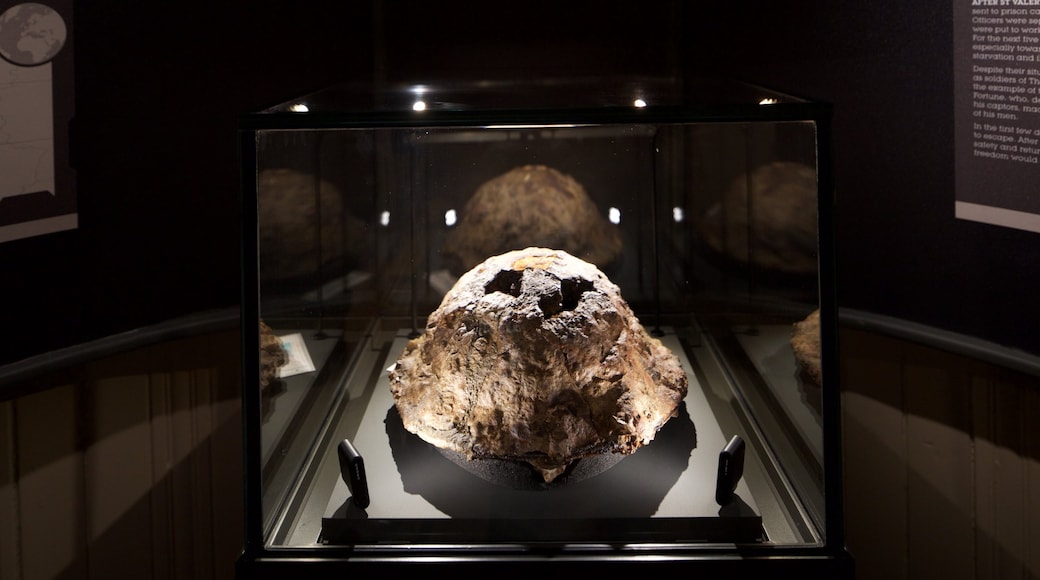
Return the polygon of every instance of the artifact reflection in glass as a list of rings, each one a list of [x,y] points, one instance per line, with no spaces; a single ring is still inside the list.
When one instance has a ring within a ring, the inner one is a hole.
[[[558,248],[603,269],[619,257],[622,247],[621,235],[599,210],[582,185],[571,176],[544,165],[523,165],[482,183],[466,203],[458,227],[451,232],[445,242],[444,255],[455,262],[453,269],[460,273],[472,268],[489,256],[533,246]]]
[[[713,251],[739,263],[746,263],[770,271],[798,275],[815,274],[817,270],[817,189],[815,169],[805,164],[793,162],[771,162],[733,180],[720,201],[712,205],[702,218],[699,228],[703,239]]]
[[[822,385],[821,350],[820,323],[820,310],[815,308],[805,319],[795,323],[791,340],[792,348],[800,369],[816,386]]]
[[[360,245],[364,229],[360,221],[346,212],[344,206],[344,194],[336,185],[309,172],[285,168],[274,168],[261,171],[258,176],[258,187],[262,202],[259,206],[260,275],[266,283],[273,283],[304,280],[307,285],[326,281],[312,279],[315,275],[327,277],[339,272]],[[319,275],[324,268],[327,272],[326,276]]]
[[[620,289],[593,265],[558,249],[529,248],[494,256],[463,275],[429,317],[424,334],[410,341],[390,373],[390,387],[405,428],[437,447],[464,455],[468,459],[504,459],[529,463],[547,484],[565,472],[578,459],[609,453],[627,455],[653,440],[657,432],[676,412],[688,392],[687,377],[677,357],[657,339],[647,333],[620,294]]]

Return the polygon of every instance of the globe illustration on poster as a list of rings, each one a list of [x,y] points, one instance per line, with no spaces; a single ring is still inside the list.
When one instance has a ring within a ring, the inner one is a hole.
[[[10,63],[21,66],[38,66],[51,61],[62,49],[67,37],[67,29],[63,18],[51,8],[43,4],[35,3],[20,3],[9,8],[0,15],[0,55]]]

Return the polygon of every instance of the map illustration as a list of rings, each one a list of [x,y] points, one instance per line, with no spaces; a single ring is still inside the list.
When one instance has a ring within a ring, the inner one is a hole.
[[[13,6],[0,14],[0,55],[6,60],[16,65],[29,66],[41,65],[53,59],[63,47],[67,36],[67,29],[64,21],[60,15],[49,7],[39,3],[24,3]]]

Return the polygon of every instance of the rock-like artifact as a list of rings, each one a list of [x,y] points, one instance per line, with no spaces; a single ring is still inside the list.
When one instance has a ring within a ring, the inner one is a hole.
[[[594,266],[560,250],[529,248],[492,257],[462,276],[429,318],[424,334],[410,341],[390,373],[390,387],[404,427],[429,443],[474,459],[499,459],[527,462],[549,483],[560,475],[577,459],[607,453],[629,454],[652,441],[660,428],[676,413],[687,392],[687,378],[677,357],[657,339],[647,333],[620,294],[619,288]]]
[[[812,167],[797,162],[773,162],[757,168],[748,175],[742,175],[733,181],[719,202],[712,205],[701,219],[699,227],[702,237],[713,251],[741,263],[749,263],[771,271],[789,274],[811,274],[817,271],[817,192],[816,173]]]
[[[287,353],[282,345],[282,341],[266,323],[260,320],[260,377],[261,389],[265,388],[278,378],[279,369],[287,364],[289,360]]]
[[[458,225],[447,236],[443,250],[447,259],[455,261],[454,268],[459,272],[467,271],[490,256],[534,246],[558,248],[601,268],[608,266],[620,256],[622,245],[620,234],[598,209],[582,185],[572,177],[557,170],[543,165],[524,165],[481,184],[464,206]]]
[[[791,343],[799,369],[816,385],[822,385],[820,318],[820,312],[817,308],[801,321],[794,323]]]
[[[343,193],[336,185],[325,179],[318,179],[310,173],[284,168],[273,168],[260,171],[257,177],[259,202],[258,211],[259,220],[260,274],[265,282],[290,280],[302,278],[311,279],[323,268],[330,274],[341,270],[350,257],[349,250],[361,246],[359,238],[364,229],[359,219],[344,213]]]

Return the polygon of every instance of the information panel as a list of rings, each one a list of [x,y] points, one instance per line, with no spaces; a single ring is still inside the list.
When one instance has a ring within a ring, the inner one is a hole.
[[[955,181],[956,187],[955,215],[959,218],[1036,232],[1040,232],[1040,0],[954,0]]]

